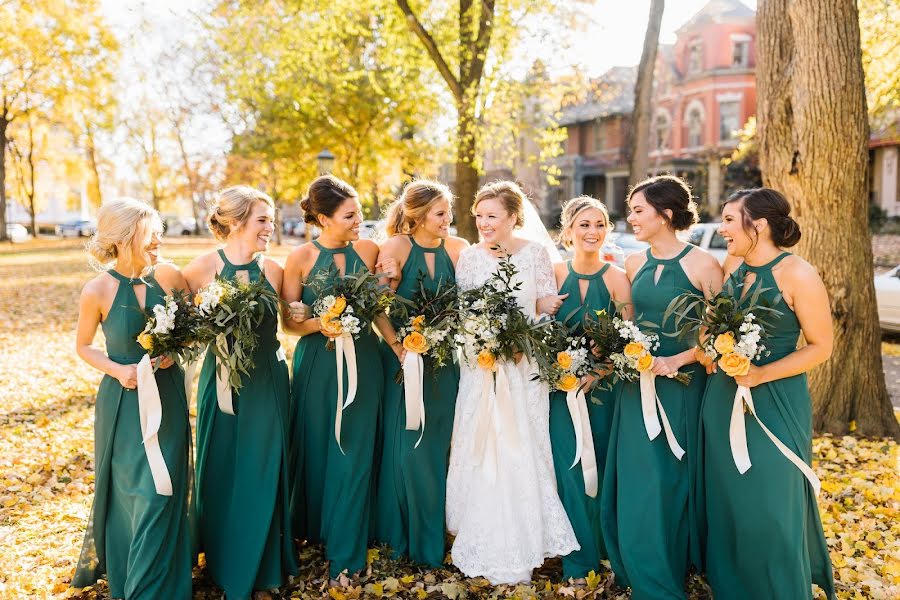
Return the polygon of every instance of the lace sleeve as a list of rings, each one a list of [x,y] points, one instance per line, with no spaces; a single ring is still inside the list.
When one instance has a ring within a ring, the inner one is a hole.
[[[462,250],[458,259],[455,271],[456,283],[460,291],[466,291],[474,288],[478,284],[475,280],[472,260],[473,260],[473,245]]]
[[[539,244],[535,244],[535,254],[534,263],[536,287],[536,294],[537,298],[542,298],[548,296],[557,294],[556,280],[550,257],[547,250]]]

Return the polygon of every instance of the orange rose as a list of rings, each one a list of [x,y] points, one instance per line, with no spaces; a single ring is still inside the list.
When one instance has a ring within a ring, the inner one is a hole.
[[[426,338],[420,333],[414,331],[407,335],[403,340],[402,344],[405,349],[416,354],[424,354],[428,349],[428,344]]]
[[[338,296],[334,301],[330,308],[329,306],[328,312],[330,315],[339,316],[343,313],[346,308],[347,304],[346,299],[342,296]]]
[[[580,380],[574,375],[570,373],[567,373],[560,377],[556,384],[557,388],[562,391],[568,392],[576,390],[580,384]]]
[[[146,331],[142,331],[136,338],[137,342],[146,350],[148,351],[152,350],[153,342],[152,337],[150,333]]]
[[[420,315],[413,318],[411,322],[412,327],[416,332],[420,332],[424,329],[425,317],[424,315]]]
[[[728,375],[732,377],[743,376],[748,373],[751,362],[749,358],[741,354],[732,352],[724,355],[718,362],[719,367]]]
[[[490,351],[484,350],[478,354],[477,361],[478,366],[483,369],[488,370],[493,370],[495,365],[496,358]]]
[[[646,371],[651,368],[654,362],[654,358],[650,353],[646,353],[640,357],[636,364],[636,369],[640,372]]]
[[[628,343],[624,349],[624,353],[626,357],[632,358],[636,358],[642,356],[646,351],[644,345],[639,342],[632,341]]]
[[[560,367],[565,370],[570,368],[572,364],[572,358],[570,354],[566,351],[562,351],[557,354],[557,362]]]
[[[342,334],[343,330],[339,320],[329,315],[325,316],[320,318],[320,329],[323,334],[330,337],[335,337]]]
[[[735,340],[733,335],[730,331],[717,336],[714,342],[714,349],[720,354],[725,355],[734,352]]]

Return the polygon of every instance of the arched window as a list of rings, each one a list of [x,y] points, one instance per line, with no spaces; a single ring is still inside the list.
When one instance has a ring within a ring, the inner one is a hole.
[[[661,151],[668,147],[669,143],[669,138],[671,126],[671,119],[668,112],[661,108],[656,114],[654,118],[652,136],[652,146],[654,150]]]
[[[688,105],[685,118],[686,135],[687,147],[694,148],[701,146],[703,142],[704,113],[703,106],[699,101],[695,100]]]
[[[702,40],[697,39],[690,42],[688,49],[687,74],[697,73],[703,70],[703,51]]]

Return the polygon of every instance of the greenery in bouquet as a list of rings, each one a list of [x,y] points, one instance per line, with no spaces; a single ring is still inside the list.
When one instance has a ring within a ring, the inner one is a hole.
[[[417,282],[416,290],[411,299],[397,298],[391,309],[392,316],[405,324],[397,331],[405,349],[430,359],[435,368],[440,368],[453,361],[456,348],[455,333],[458,329],[460,314],[457,309],[458,289],[454,283],[440,282],[436,289],[430,290],[424,284],[424,276],[420,276]]]
[[[391,306],[394,296],[389,287],[379,283],[379,275],[366,271],[342,275],[333,265],[327,270],[320,272],[309,281],[307,285],[311,286],[318,298],[313,305],[313,315],[320,320],[322,331],[330,336],[350,335],[357,339],[360,333],[367,328],[378,314],[384,312]],[[329,350],[334,348],[333,342],[330,338],[326,346]]]
[[[183,365],[198,359],[204,349],[197,341],[198,332],[202,329],[203,319],[193,305],[189,294],[181,290],[174,290],[171,294],[164,297],[164,302],[156,305],[146,311],[148,317],[144,330],[136,337],[137,341],[148,353],[151,357],[166,356]]]
[[[261,273],[258,279],[249,282],[237,281],[216,276],[215,280],[200,290],[194,297],[194,304],[202,319],[202,327],[198,337],[201,342],[209,344],[209,348],[217,357],[217,369],[221,369],[223,364],[228,367],[229,383],[234,390],[241,389],[241,375],[248,375],[254,366],[253,354],[259,344],[259,326],[267,312],[277,315],[280,299],[266,283],[265,276]]]
[[[574,391],[582,387],[581,378],[593,371],[593,361],[590,350],[590,341],[586,336],[580,333],[580,327],[569,328],[559,321],[554,321],[548,325],[545,341],[549,352],[538,359],[539,372],[538,376],[542,381],[546,381],[552,389],[567,392]]]

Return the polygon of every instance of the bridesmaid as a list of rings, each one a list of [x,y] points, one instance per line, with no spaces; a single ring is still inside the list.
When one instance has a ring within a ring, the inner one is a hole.
[[[406,416],[404,386],[395,382],[395,375],[401,368],[396,356],[389,350],[383,353],[385,392],[383,411],[383,446],[378,481],[375,520],[376,539],[391,546],[394,556],[407,556],[415,562],[437,568],[442,565],[445,553],[444,515],[447,465],[459,376],[459,365],[453,362],[437,370],[425,359],[424,392],[426,427],[419,446],[415,447],[421,432],[405,430]],[[446,185],[428,180],[418,180],[408,184],[399,199],[388,211],[387,232],[390,238],[382,244],[378,260],[397,265],[401,275],[389,282],[399,297],[411,299],[421,283],[430,290],[455,284],[455,267],[460,251],[469,244],[461,238],[450,236],[452,194]],[[398,328],[406,324],[394,319],[393,326]]]
[[[665,430],[650,441],[642,414],[641,390],[638,382],[622,384],[615,407],[601,501],[603,532],[617,584],[631,587],[634,600],[685,599],[684,583],[690,564],[699,565],[699,551],[693,505],[699,407],[706,380],[705,369],[695,361],[694,348],[685,340],[665,335],[676,331],[672,318],[662,327],[663,314],[673,298],[688,290],[714,294],[722,284],[722,268],[709,253],[681,241],[675,235],[697,221],[696,207],[687,184],[675,176],[658,176],[639,183],[629,194],[630,213],[627,219],[638,240],[650,243],[648,251],[628,256],[624,267],[632,284],[635,318],[658,325],[659,347],[654,353],[655,390],[665,413],[657,417],[662,424],[667,417],[674,440]],[[687,386],[665,376],[680,371],[693,377]],[[676,457],[682,448],[687,454]]]
[[[365,568],[371,509],[371,490],[376,428],[384,384],[384,377],[378,339],[372,329],[363,330],[355,341],[359,387],[354,402],[342,410],[341,445],[337,443],[335,435],[337,385],[336,352],[326,348],[327,338],[318,318],[309,318],[300,323],[285,321],[285,331],[300,336],[293,359],[292,404],[292,433],[293,437],[291,510],[295,537],[325,545],[331,579],[343,573],[353,574]],[[361,209],[357,192],[346,182],[327,174],[314,180],[301,204],[307,223],[319,226],[322,232],[318,240],[298,246],[286,259],[283,300],[312,306],[318,298],[313,287],[303,284],[318,274],[335,268],[344,274],[376,269],[378,246],[370,240],[359,240]],[[384,333],[391,342],[397,342],[393,330]],[[348,382],[345,370],[343,389],[347,394]],[[393,346],[399,356],[399,345]]]
[[[599,254],[611,226],[607,210],[603,203],[587,195],[567,201],[562,210],[560,240],[565,247],[574,250],[574,259],[554,265],[559,294],[566,297],[556,315],[570,327],[581,324],[587,312],[605,310],[612,314],[618,304],[631,304],[631,287],[624,270],[603,261]],[[575,430],[566,401],[566,392],[553,391],[550,400],[550,433],[558,491],[581,548],[563,557],[563,578],[582,580],[592,571],[599,571],[600,560],[607,557],[600,520],[600,500],[599,487],[593,498],[585,493],[584,463],[570,469],[576,450]],[[586,403],[592,435],[599,483],[602,483],[617,387],[612,390],[595,390]],[[625,309],[626,317],[630,317],[631,306]]]
[[[169,358],[154,359],[160,368],[154,374],[162,406],[162,419],[157,437],[171,485],[168,496],[160,494],[147,460],[151,453],[142,442],[137,386],[137,364],[146,353],[136,340],[148,320],[144,310],[163,303],[165,294],[188,288],[180,272],[170,264],[158,263],[162,224],[156,211],[140,201],[124,199],[107,203],[99,210],[97,231],[87,246],[94,265],[103,272],[84,286],[80,300],[76,347],[79,357],[104,374],[97,394],[95,425],[95,496],[90,519],[72,587],[86,587],[105,577],[111,597],[128,599],[191,598],[191,545],[188,512],[190,448],[190,431],[183,373]],[[102,327],[109,356],[92,344],[98,327]]]
[[[752,467],[742,475],[735,467],[728,435],[736,384],[750,387],[758,419],[796,456],[811,465],[812,415],[806,372],[830,358],[833,341],[830,305],[826,289],[815,268],[798,256],[781,250],[796,244],[802,236],[786,199],[776,190],[758,188],[736,192],[725,204],[720,232],[729,244],[725,269],[734,285],[745,284],[744,295],[762,286],[762,297],[774,303],[782,315],[772,318],[766,345],[772,353],[754,362],[747,374],[733,379],[720,371],[711,376],[703,400],[700,428],[701,452],[699,490],[705,505],[705,520],[702,525],[706,573],[717,600],[762,598],[790,600],[813,599],[811,582],[820,586],[830,599],[835,597],[831,565],[813,489],[799,469],[780,452],[751,414],[743,415]],[[801,332],[807,344],[798,351],[797,344]]]
[[[260,341],[253,355],[254,368],[242,378],[242,387],[233,396],[234,415],[219,409],[216,385],[215,355],[208,352],[201,371],[198,391],[197,446],[195,493],[201,551],[205,551],[207,569],[215,583],[224,589],[227,599],[248,598],[253,590],[277,588],[298,572],[290,530],[288,453],[289,395],[288,371],[283,351],[277,339],[278,310],[267,310],[258,330]],[[277,294],[282,286],[282,268],[264,255],[273,232],[274,203],[267,195],[247,186],[235,186],[221,192],[212,207],[207,221],[214,235],[225,246],[195,258],[183,271],[194,293],[214,280],[216,275],[232,280],[255,281],[264,276],[267,286]]]

